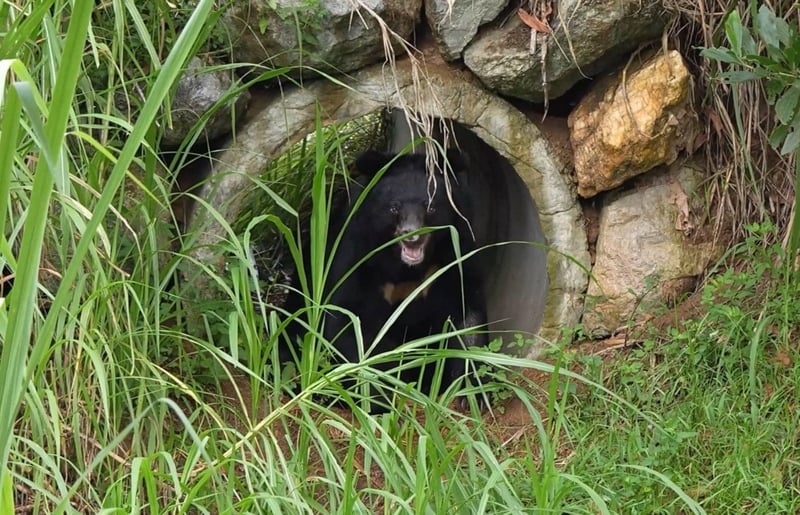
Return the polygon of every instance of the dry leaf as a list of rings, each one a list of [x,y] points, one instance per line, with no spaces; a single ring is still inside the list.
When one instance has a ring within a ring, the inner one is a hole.
[[[520,8],[518,11],[518,15],[524,24],[530,28],[538,32],[545,33],[549,33],[551,32],[550,28],[546,22],[543,22],[538,18],[528,13]]]
[[[670,201],[676,205],[678,212],[675,224],[675,228],[687,235],[694,229],[691,220],[691,211],[688,197],[678,181],[673,178],[672,189],[672,193]]]
[[[707,109],[706,114],[709,120],[711,121],[713,129],[718,136],[723,133],[722,123],[717,113],[711,109]]]

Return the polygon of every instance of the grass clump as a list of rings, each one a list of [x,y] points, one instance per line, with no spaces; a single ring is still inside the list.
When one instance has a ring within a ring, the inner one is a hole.
[[[717,171],[711,183],[710,192],[716,228],[721,240],[737,242],[747,237],[745,226],[752,223],[774,223],[778,229],[771,235],[778,241],[789,238],[793,208],[797,200],[792,195],[799,176],[795,153],[800,136],[797,97],[799,56],[797,50],[797,6],[791,2],[781,1],[769,3],[735,0],[665,0],[665,7],[675,14],[671,42],[691,65],[698,82],[698,100],[706,127],[704,136],[708,169]],[[792,238],[797,247],[797,233]]]
[[[657,419],[660,430],[641,420],[630,419],[613,399],[595,396],[575,396],[571,408],[578,410],[573,435],[578,442],[570,471],[598,478],[598,489],[607,497],[611,511],[672,512],[678,499],[652,474],[631,474],[633,469],[616,465],[622,461],[657,471],[680,484],[709,513],[743,512],[754,513],[795,513],[800,507],[800,465],[795,450],[800,421],[793,402],[797,398],[800,373],[796,335],[800,322],[800,306],[795,295],[800,277],[779,245],[764,246],[764,240],[774,239],[775,226],[750,226],[751,236],[733,252],[734,261],[741,264],[712,278],[702,291],[702,305],[697,320],[686,321],[648,339],[624,358],[607,366],[593,359],[590,376]]]
[[[213,2],[201,1],[164,63],[154,62],[141,73],[146,99],[134,124],[118,114],[111,97],[128,91],[116,69],[107,69],[108,90],[98,88],[87,78],[93,66],[115,67],[131,34],[126,33],[142,15],[131,2],[114,3],[117,16],[132,16],[110,33],[111,59],[97,62],[86,57],[106,51],[105,43],[93,38],[93,3],[51,1],[4,4],[3,72],[0,111],[0,245],[4,277],[13,275],[13,287],[0,308],[0,510],[25,513],[324,512],[487,510],[522,509],[534,503],[508,471],[535,470],[535,465],[503,459],[481,420],[447,408],[448,397],[438,402],[409,391],[420,407],[403,404],[382,418],[332,409],[311,396],[330,389],[329,380],[354,371],[341,366],[300,395],[290,397],[274,380],[272,351],[284,317],[258,295],[249,242],[257,222],[229,235],[230,265],[220,270],[164,246],[160,216],[170,203],[169,182],[161,175],[156,121],[181,70],[203,37]],[[208,308],[201,331],[187,330],[187,302],[180,288],[169,288],[169,276],[185,261],[220,285],[227,296]],[[314,176],[334,165],[338,145],[315,135],[315,149]],[[280,188],[267,176],[265,186]],[[129,204],[132,193],[144,200]]]

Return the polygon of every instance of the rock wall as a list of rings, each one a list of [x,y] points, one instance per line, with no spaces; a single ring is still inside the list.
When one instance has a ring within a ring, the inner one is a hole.
[[[660,0],[623,0],[612,2],[555,1],[533,13],[499,0],[358,1],[321,0],[315,10],[288,0],[271,3],[234,0],[222,19],[235,37],[234,58],[253,65],[293,67],[289,74],[302,79],[302,86],[281,86],[260,106],[251,106],[233,139],[224,144],[201,195],[229,221],[237,216],[251,176],[259,174],[281,152],[313,130],[318,108],[328,122],[341,122],[387,108],[405,109],[423,116],[455,120],[507,159],[533,200],[549,250],[546,261],[548,292],[544,303],[536,304],[532,318],[542,318],[540,336],[552,340],[582,321],[589,334],[607,335],[637,316],[635,299],[646,283],[649,301],[667,300],[668,286],[698,275],[719,253],[703,229],[703,189],[708,173],[694,161],[690,168],[679,165],[697,150],[696,119],[691,101],[691,77],[678,52],[663,50],[658,42],[668,21]],[[574,102],[577,83],[596,77],[569,116],[570,145],[564,150],[536,126],[544,108],[566,94]],[[212,245],[226,237],[220,225],[202,209],[198,211],[193,226],[199,235],[196,258],[223,267],[223,258]],[[581,196],[601,210],[594,257],[590,260]],[[513,260],[513,267],[539,267],[534,257],[529,263]],[[229,96],[218,105],[243,105]],[[315,76],[346,73],[333,81]],[[515,293],[510,286],[506,304],[510,304]],[[650,53],[635,51],[650,44]],[[513,270],[496,275],[513,277]],[[587,288],[592,302],[585,304]]]

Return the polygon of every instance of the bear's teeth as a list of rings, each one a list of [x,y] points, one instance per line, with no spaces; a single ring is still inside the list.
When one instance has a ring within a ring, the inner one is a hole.
[[[404,239],[403,241],[411,243],[413,243],[419,240],[420,239],[420,235],[417,234]]]
[[[410,247],[403,245],[402,248],[401,258],[407,265],[414,266],[422,262],[424,258],[424,251],[422,247]]]

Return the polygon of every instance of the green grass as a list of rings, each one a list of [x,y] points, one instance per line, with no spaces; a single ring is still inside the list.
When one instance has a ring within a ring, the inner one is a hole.
[[[710,513],[796,513],[800,507],[800,461],[797,447],[800,436],[800,415],[796,404],[800,374],[797,331],[800,326],[800,306],[796,297],[799,275],[784,264],[787,257],[779,247],[762,248],[761,238],[771,238],[773,229],[753,228],[755,234],[734,253],[737,262],[744,258],[750,265],[737,271],[727,269],[712,279],[703,291],[701,316],[663,334],[653,334],[641,347],[605,366],[590,359],[590,377],[602,382],[644,412],[655,416],[662,431],[634,418],[613,399],[594,396],[575,396],[568,409],[575,410],[576,422],[570,434],[576,441],[575,458],[568,468],[575,473],[592,475],[614,511],[674,513],[677,499],[660,480],[616,464],[627,463],[658,471],[679,484]]]
[[[230,258],[222,270],[192,259],[190,234],[180,252],[169,246],[164,210],[169,205],[172,177],[161,175],[157,123],[184,62],[213,34],[214,2],[201,0],[181,31],[154,21],[131,0],[114,0],[101,14],[90,3],[22,0],[0,4],[0,263],[15,273],[13,292],[0,307],[0,513],[325,513],[601,513],[798,511],[798,387],[796,273],[774,263],[792,261],[758,243],[768,229],[760,229],[742,250],[753,267],[736,273],[722,270],[706,289],[706,309],[700,318],[649,340],[623,358],[604,365],[553,344],[554,365],[481,351],[470,352],[503,372],[491,387],[516,400],[526,422],[512,425],[496,405],[496,419],[451,410],[455,388],[432,400],[395,381],[400,402],[387,415],[367,416],[352,395],[352,411],[327,407],[314,393],[336,393],[336,381],[347,375],[377,381],[375,366],[400,354],[427,362],[441,361],[442,351],[419,351],[420,341],[356,364],[325,368],[320,353],[308,353],[300,368],[303,394],[286,394],[291,380],[274,367],[275,344],[289,315],[267,304],[251,258],[251,246],[268,223],[291,241],[297,221],[294,205],[305,202],[284,175],[267,173],[253,184],[272,200],[270,212],[241,223],[226,223],[228,239],[220,245]],[[314,293],[304,315],[315,327],[324,301],[319,290],[326,268],[324,254],[331,171],[343,171],[347,145],[320,125],[302,152],[286,157],[288,169],[301,160],[312,173],[314,259],[305,290]],[[175,271],[189,267],[218,287],[220,297],[213,302],[195,298],[188,283],[167,288]],[[130,95],[133,80],[148,93],[133,122],[114,109],[114,95]],[[173,162],[190,161],[190,150],[180,149]],[[306,344],[322,349],[326,342],[311,337]],[[538,371],[546,380],[528,380],[529,371]],[[569,371],[580,363],[584,376]],[[97,18],[115,12],[114,20]]]

